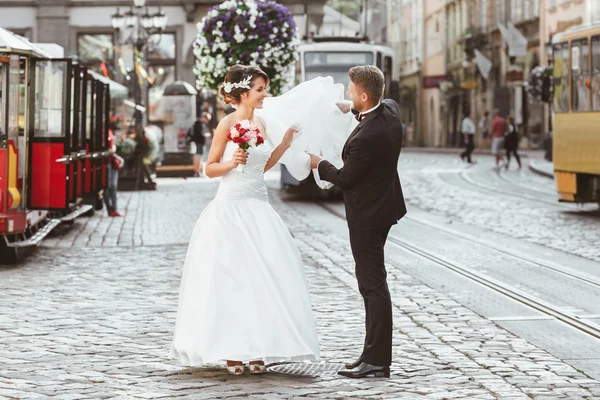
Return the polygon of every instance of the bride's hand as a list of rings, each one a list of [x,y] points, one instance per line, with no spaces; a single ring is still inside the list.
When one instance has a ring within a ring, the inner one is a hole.
[[[293,127],[288,128],[282,140],[282,144],[287,147],[290,147],[296,133],[298,132],[296,126],[291,126]]]
[[[238,148],[234,151],[232,160],[233,162],[233,167],[235,168],[240,164],[246,164],[247,159],[248,155],[247,151],[241,148]]]
[[[342,101],[336,102],[336,106],[340,109],[341,112],[345,114],[351,111],[352,102],[343,100],[345,101]]]

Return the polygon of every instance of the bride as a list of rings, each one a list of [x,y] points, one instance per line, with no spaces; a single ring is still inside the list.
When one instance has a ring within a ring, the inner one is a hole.
[[[236,105],[236,111],[223,119],[217,127],[205,170],[208,178],[222,177],[217,194],[198,219],[192,234],[184,265],[171,355],[185,365],[192,366],[226,360],[229,374],[241,375],[247,362],[250,373],[261,373],[265,371],[265,363],[284,361],[314,361],[319,359],[319,345],[300,254],[292,237],[281,219],[268,202],[268,197],[263,175],[279,161],[283,162],[303,180],[310,171],[310,160],[304,152],[309,147],[294,139],[296,128],[282,129],[276,126],[286,119],[266,112],[263,119],[256,115],[254,110],[262,108],[267,96],[268,77],[260,68],[235,65],[229,69],[220,92],[226,102]],[[244,150],[226,139],[232,125],[246,120],[257,126],[265,139],[264,144]],[[243,172],[238,171],[236,166],[246,164]],[[278,112],[275,102],[270,112]],[[296,144],[291,151],[292,140]]]

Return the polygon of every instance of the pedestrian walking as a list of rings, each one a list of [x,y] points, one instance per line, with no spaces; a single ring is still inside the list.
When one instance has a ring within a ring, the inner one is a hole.
[[[113,133],[111,129],[108,130],[108,140],[110,159],[107,167],[108,173],[108,179],[107,186],[103,192],[103,197],[109,217],[120,217],[123,215],[118,212],[117,203],[118,172],[118,170],[123,167],[124,160],[116,154],[116,146]]]
[[[484,115],[482,117],[479,122],[479,129],[481,132],[485,143],[487,143],[490,132],[490,122],[489,111],[485,111]]]
[[[495,156],[497,169],[501,167],[500,163],[504,160],[503,153],[506,128],[506,123],[505,119],[500,116],[499,110],[495,110],[494,113],[495,116],[491,124],[491,132],[492,140],[491,153]]]
[[[519,155],[517,151],[520,138],[517,128],[512,117],[509,117],[507,124],[507,134],[505,140],[506,155],[507,159],[505,167],[508,170],[511,158],[511,153],[516,158],[518,165],[518,170],[522,169],[521,168],[521,161]]]
[[[210,150],[214,133],[214,131],[212,128],[212,114],[208,112],[202,112],[201,118],[203,133],[205,140],[205,150]],[[207,157],[208,151],[204,151],[204,155],[202,158],[201,163],[207,161]]]
[[[204,130],[205,130],[206,123],[201,120],[203,120],[202,116],[205,114],[201,114],[197,119],[192,127],[188,133],[188,140],[195,144],[195,152],[193,158],[194,177],[200,177],[202,173],[202,159],[205,142]],[[206,117],[204,119],[206,122]]]
[[[461,125],[461,132],[464,137],[465,150],[461,154],[460,156],[463,161],[466,159],[468,163],[472,163],[471,155],[475,147],[474,142],[474,136],[476,132],[475,124],[471,118],[471,112],[467,111]]]

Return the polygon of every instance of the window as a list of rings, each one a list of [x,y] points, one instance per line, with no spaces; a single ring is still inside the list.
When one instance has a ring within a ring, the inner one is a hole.
[[[504,5],[503,1],[496,1],[495,4],[495,25],[497,25],[501,23],[504,23]]]
[[[487,0],[481,0],[481,31],[486,34],[487,30],[488,8]]]
[[[572,111],[590,111],[590,82],[589,59],[589,48],[588,39],[584,39],[572,43],[571,54],[571,70],[572,74],[571,79],[571,91]]]
[[[600,111],[600,36],[595,36],[597,37],[592,38],[592,63],[591,74],[592,72],[591,80],[592,110],[595,111]]]
[[[152,40],[159,43],[148,49],[146,54],[146,58],[148,62],[148,73],[152,83],[148,91],[148,115],[150,121],[159,121],[163,118],[162,111],[160,106],[163,92],[165,88],[176,80],[176,60],[177,54],[176,50],[177,46],[176,37],[176,33],[162,33],[159,38],[156,34]]]
[[[162,120],[163,114],[161,108],[161,101],[164,90],[167,86],[175,81],[175,65],[169,66],[150,66],[148,70],[149,77],[153,83],[148,90],[148,107],[149,117],[151,121]]]
[[[523,1],[521,0],[512,0],[511,3],[511,18],[513,22],[518,22],[522,20],[523,18]]]
[[[35,99],[34,110],[35,114],[34,123],[34,133],[36,137],[60,137],[64,136],[64,126],[63,113],[65,93],[64,89],[67,72],[67,67],[66,63],[46,61],[38,61],[35,66]]]
[[[591,14],[591,21],[594,22],[600,22],[600,4],[597,2],[592,1],[591,4],[591,9],[592,7]]]
[[[569,47],[567,43],[554,45],[554,70],[553,74],[555,87],[554,94],[554,108],[556,112],[568,112],[569,110],[568,104],[569,100],[568,80],[569,74]]]
[[[176,59],[176,38],[174,33],[165,33],[161,35],[154,35],[152,39],[154,41],[158,41],[158,44],[149,49],[147,53],[147,60],[163,60],[168,61]]]
[[[81,62],[90,69],[104,76],[113,77],[113,63],[114,55],[113,34],[79,34],[77,38],[77,49]]]

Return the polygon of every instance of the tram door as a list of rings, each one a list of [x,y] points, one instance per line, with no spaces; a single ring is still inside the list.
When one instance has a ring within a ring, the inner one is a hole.
[[[105,85],[104,112],[104,130],[103,134],[104,139],[102,151],[107,151],[109,143],[108,138],[108,132],[110,128],[110,112],[111,102],[110,89],[109,85]],[[106,155],[102,160],[102,188],[106,188],[108,184],[108,165],[110,158]],[[113,135],[113,140],[117,140],[114,137]]]
[[[81,157],[85,155],[82,143],[81,135],[82,129],[82,108],[85,106],[83,98],[84,91],[83,89],[85,84],[84,77],[87,73],[85,68],[75,65],[73,68],[72,85],[71,130],[71,138],[70,142],[71,154],[71,164],[69,170],[69,202],[74,204],[77,202],[77,198],[82,196],[82,186],[84,159]]]
[[[106,187],[107,177],[107,158],[102,155],[106,151],[108,144],[109,114],[110,102],[109,86],[100,81],[96,82],[97,90],[96,113],[96,132],[93,145],[93,158],[95,165],[95,185],[94,189],[96,193]]]
[[[95,118],[94,122],[95,126],[94,134],[92,140],[92,145],[91,149],[93,153],[93,165],[94,175],[92,191],[97,194],[103,187],[103,171],[104,161],[102,157],[102,151],[106,148],[105,143],[106,132],[105,125],[105,114],[104,110],[106,102],[105,101],[105,94],[108,89],[106,84],[96,80],[95,85],[95,93],[96,97],[95,106]]]
[[[24,151],[19,140],[19,117],[24,111],[24,102],[20,89],[21,78],[20,67],[20,58],[16,55],[0,56],[0,212],[15,211],[19,210],[22,205],[23,193],[22,179],[24,168]]]
[[[96,114],[97,88],[96,81],[87,74],[86,73],[85,88],[85,111],[84,115],[82,136],[83,146],[86,156],[85,160],[84,173],[83,194],[88,195],[92,193],[94,189],[94,184],[95,172],[91,157],[94,145],[94,139],[96,132],[96,123],[95,125]]]
[[[72,67],[70,59],[54,59],[50,60],[32,60],[30,108],[29,141],[29,170],[27,186],[28,193],[27,200],[28,209],[63,210],[68,209],[69,197],[68,179],[72,168],[70,120],[71,114],[71,79]]]

